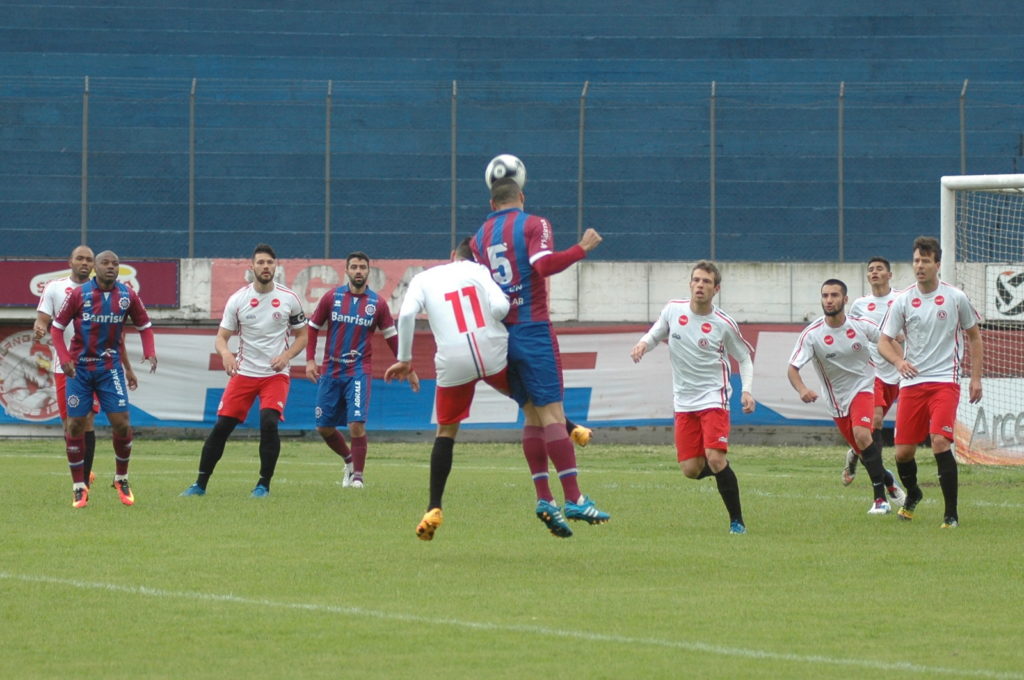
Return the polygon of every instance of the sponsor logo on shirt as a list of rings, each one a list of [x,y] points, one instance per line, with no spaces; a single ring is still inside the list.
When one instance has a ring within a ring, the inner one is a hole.
[[[834,342],[834,338],[830,335],[826,335],[823,339],[823,342],[827,345],[831,346]]]
[[[105,314],[94,314],[84,311],[82,313],[82,318],[83,322],[110,323],[120,323],[123,319],[123,314],[117,314],[113,313]]]
[[[276,308],[280,307],[281,303],[279,299],[278,298],[274,298],[271,303],[272,306]]]
[[[922,302],[920,298],[913,298],[911,302],[911,306],[915,308],[919,308],[921,306]]]
[[[683,326],[687,325],[689,321],[688,316],[684,314],[685,315],[681,315],[678,319],[678,323]]]
[[[702,324],[701,329],[703,333],[707,334],[711,332],[712,330],[712,325],[708,322],[706,322]]]
[[[259,304],[259,300],[256,298],[252,298],[248,304],[252,307],[257,307]]]
[[[870,311],[875,311],[876,307],[876,303],[872,302],[867,305],[867,310]]]
[[[847,329],[846,333],[847,337],[851,339],[855,337],[857,335],[856,334],[855,330],[851,328],[852,329]]]
[[[937,306],[941,306],[943,305],[945,301],[944,296],[940,295],[939,295],[935,297],[934,301]]]
[[[369,318],[365,317],[348,314],[343,314],[336,311],[332,311],[331,318],[332,322],[338,323],[355,324],[355,325],[368,327],[373,324],[373,318]]]

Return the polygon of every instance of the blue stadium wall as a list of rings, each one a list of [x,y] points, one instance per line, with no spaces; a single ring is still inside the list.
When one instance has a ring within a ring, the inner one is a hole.
[[[938,232],[938,177],[953,174],[1016,172],[1021,154],[1024,115],[1019,96],[1024,70],[1024,19],[1017,3],[980,0],[863,0],[585,2],[356,2],[317,0],[284,10],[281,2],[205,0],[68,3],[0,1],[0,256],[63,257],[82,234],[83,167],[87,168],[85,220],[91,245],[116,248],[123,258],[189,256],[189,91],[195,78],[194,256],[237,257],[259,239],[276,244],[282,257],[342,256],[355,248],[386,258],[444,257],[452,234],[452,82],[458,83],[454,221],[459,235],[473,230],[487,210],[481,168],[495,152],[517,152],[529,167],[528,206],[552,218],[563,246],[575,234],[581,192],[583,223],[600,229],[607,239],[593,257],[610,260],[690,260],[711,255],[724,260],[855,260],[879,253],[900,260],[914,235]],[[587,81],[584,191],[578,191],[580,97]],[[325,183],[327,81],[332,81],[330,181]],[[82,140],[84,77],[90,78],[88,141]]]

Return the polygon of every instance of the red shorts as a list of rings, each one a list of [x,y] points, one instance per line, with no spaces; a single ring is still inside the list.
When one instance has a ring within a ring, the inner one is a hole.
[[[508,372],[506,367],[498,373],[455,386],[441,387],[436,387],[436,398],[437,422],[442,425],[457,424],[468,418],[477,382],[482,380],[496,389],[503,394],[509,395]]]
[[[272,409],[278,411],[282,420],[289,389],[290,379],[288,373],[280,373],[272,376],[258,378],[236,374],[230,378],[219,405],[217,415],[235,418],[243,422],[258,395],[260,401],[260,409]]]
[[[922,383],[901,388],[899,396],[900,404],[897,414],[894,441],[896,445],[916,445],[926,439],[929,434],[940,435],[952,441],[954,437],[954,426],[960,395],[960,385],[953,383]]]
[[[881,406],[883,416],[888,412],[897,399],[899,394],[899,384],[892,384],[886,383],[876,377],[874,384],[874,404],[876,408]]]
[[[728,448],[728,437],[730,428],[729,411],[721,408],[712,408],[694,412],[676,412],[674,416],[674,429],[677,458],[679,462],[686,460],[706,456],[706,449],[714,449],[726,452]]]
[[[68,417],[66,398],[66,375],[63,373],[55,373],[54,377],[58,407],[61,420],[66,421]],[[93,405],[93,413],[99,413],[100,409],[100,403],[98,397],[94,396]]]
[[[859,392],[853,399],[849,408],[847,416],[834,418],[837,427],[849,445],[856,451],[860,452],[860,448],[856,446],[853,434],[853,428],[857,426],[863,427],[871,431],[872,427],[875,403],[873,394],[869,392]]]

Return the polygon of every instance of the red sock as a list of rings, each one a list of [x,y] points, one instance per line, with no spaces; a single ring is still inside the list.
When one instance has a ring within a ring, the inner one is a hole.
[[[330,435],[324,441],[328,447],[348,463],[352,461],[352,455],[341,433],[336,430]]]
[[[85,484],[84,469],[85,445],[85,440],[84,436],[75,438],[65,435],[66,447],[66,453],[71,474],[74,483],[79,484]]]
[[[575,452],[573,445],[566,432],[563,424],[557,423],[544,427],[544,436],[547,453],[558,474],[566,500],[576,503],[581,495],[577,480],[577,472]]]
[[[363,474],[368,448],[367,436],[351,437],[351,455],[353,466],[353,477],[361,479]]]
[[[538,500],[545,500],[552,501],[553,497],[549,484],[548,459],[543,438],[543,429],[538,426],[524,426],[522,448],[530,470]]]
[[[128,473],[128,466],[132,448],[133,434],[130,428],[125,438],[113,433],[113,445],[115,456],[115,474],[118,476],[126,476]]]

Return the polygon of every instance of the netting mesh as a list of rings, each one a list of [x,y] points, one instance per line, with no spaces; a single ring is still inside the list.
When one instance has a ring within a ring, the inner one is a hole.
[[[964,460],[1001,464],[1024,464],[1024,175],[1020,175],[1020,186],[988,190],[962,190],[955,193],[956,282],[969,295],[983,318],[982,334],[984,345],[983,399],[979,404],[969,405],[965,390],[958,412],[957,435],[957,455]]]

